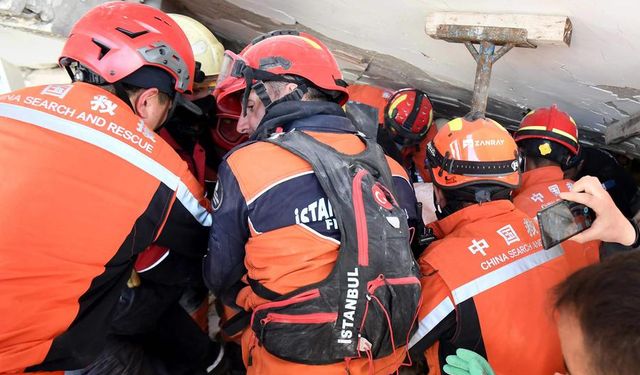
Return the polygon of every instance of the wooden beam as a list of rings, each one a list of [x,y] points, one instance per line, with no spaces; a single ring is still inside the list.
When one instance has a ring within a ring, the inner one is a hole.
[[[622,142],[627,139],[635,136],[640,135],[640,112],[624,119],[615,122],[607,126],[605,133],[605,143],[608,145]]]
[[[486,40],[498,45],[506,44],[510,42],[522,47],[529,47],[544,44],[569,46],[571,41],[572,27],[570,19],[566,16],[518,14],[493,14],[462,12],[435,12],[428,15],[425,28],[426,33],[433,38],[456,42],[470,41],[476,43]],[[524,38],[530,45],[522,42]],[[514,39],[519,40],[514,43]]]

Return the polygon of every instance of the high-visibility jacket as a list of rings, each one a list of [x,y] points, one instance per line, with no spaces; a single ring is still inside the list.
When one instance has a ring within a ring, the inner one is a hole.
[[[192,252],[191,263],[195,263],[193,267],[184,262],[184,257],[170,252],[169,248],[153,244],[139,254],[134,264],[134,269],[139,273],[158,282],[169,284],[180,284],[195,277],[200,277],[199,267],[195,262],[199,263],[207,248],[196,249]],[[200,185],[204,187],[206,170],[205,163],[205,150],[197,141],[193,146],[192,153],[182,147],[165,126],[156,133],[179,155],[182,160],[186,162],[189,170],[196,178]]]
[[[435,223],[437,233],[444,235],[443,239],[433,242],[418,259],[422,274],[422,306],[419,312],[419,327],[410,342],[412,356],[425,355],[430,369],[429,374],[441,374],[446,356],[453,354],[457,348],[470,349],[485,356],[498,375],[545,375],[565,371],[558,337],[552,316],[552,307],[549,290],[567,276],[567,266],[552,260],[562,256],[562,247],[543,250],[539,231],[533,220],[518,209],[508,200],[499,200],[466,207]]]
[[[131,271],[132,259],[154,241],[176,252],[189,252],[206,245],[206,232],[212,221],[202,189],[178,155],[137,117],[126,103],[101,88],[83,83],[31,87],[0,96],[0,280],[0,373],[24,370],[35,371],[82,368],[88,364],[101,349],[112,310]]]
[[[546,167],[538,168],[522,173],[522,180],[520,188],[515,191],[513,201],[515,206],[532,218],[536,218],[537,213],[543,208],[558,201],[560,192],[569,192],[573,184],[573,180],[563,179],[563,172],[560,167],[554,166],[548,166]],[[575,271],[588,265],[593,264],[598,262],[600,258],[600,241],[592,241],[584,244],[580,244],[573,241],[568,240],[561,243],[571,271]]]
[[[297,156],[275,145],[264,142],[257,142],[235,150],[220,165],[218,183],[212,199],[214,223],[211,230],[208,255],[205,259],[204,274],[208,286],[228,305],[235,305],[249,311],[277,296],[325,279],[333,269],[338,253],[340,234],[332,208],[310,164]],[[304,131],[342,153],[355,154],[364,151],[364,145],[354,133],[355,129],[337,104],[329,103],[323,104],[302,102],[300,117],[282,124],[285,131],[293,128]],[[242,338],[243,354],[249,373],[270,374],[295,373],[316,374],[345,373],[345,363],[332,365],[312,366],[292,363],[276,358],[256,343],[252,329],[246,329]],[[399,164],[386,157],[392,171],[397,201],[412,219],[416,217],[415,197],[406,173]],[[403,360],[402,349],[395,354],[375,361],[375,370],[385,374],[395,371]],[[366,358],[351,361],[349,369],[353,375],[368,371]],[[238,292],[238,282],[245,274],[252,287],[245,286]],[[230,301],[229,294],[236,298]]]

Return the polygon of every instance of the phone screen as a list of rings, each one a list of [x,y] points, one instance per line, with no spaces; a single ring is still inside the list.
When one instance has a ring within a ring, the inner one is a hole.
[[[537,215],[544,249],[549,249],[567,239],[589,228],[595,218],[594,212],[586,206],[572,201],[561,200],[539,211]]]

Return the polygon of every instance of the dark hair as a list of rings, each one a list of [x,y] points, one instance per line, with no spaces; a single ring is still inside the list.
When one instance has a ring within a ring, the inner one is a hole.
[[[640,252],[631,251],[626,253],[615,255],[598,264],[592,265],[576,272],[556,287],[556,309],[574,312],[583,332],[586,347],[590,352],[592,368],[599,374],[635,375],[639,373],[640,343]]]
[[[537,168],[549,166],[561,166],[561,164],[560,163],[550,159],[534,156],[526,155],[527,161],[529,163],[533,163],[536,167]]]
[[[567,148],[554,141],[537,138],[532,138],[516,141],[521,153],[529,159],[533,159],[537,166],[541,166],[556,165],[566,169],[570,158],[570,153]],[[553,148],[554,151],[542,156],[540,147],[543,145],[548,145],[547,147]]]
[[[129,97],[135,96],[138,93],[142,91],[147,90],[147,88],[142,88],[131,85],[124,83],[122,83],[123,88]],[[161,91],[158,91],[158,98],[160,103],[163,104],[167,103],[171,98],[165,93]],[[116,95],[116,90],[114,86],[109,84],[108,85],[99,86],[112,94]]]

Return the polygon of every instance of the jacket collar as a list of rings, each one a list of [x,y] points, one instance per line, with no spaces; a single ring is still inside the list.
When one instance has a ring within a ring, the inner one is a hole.
[[[434,223],[434,229],[439,237],[448,235],[457,229],[466,225],[495,217],[515,210],[515,207],[511,201],[502,199],[485,203],[468,206],[450,215],[445,218]]]
[[[257,140],[266,138],[280,126],[284,132],[294,129],[312,131],[356,133],[356,128],[347,117],[342,108],[337,104],[332,102],[318,101],[285,101],[287,102],[278,103],[269,108],[266,113],[251,139]]]
[[[522,175],[522,181],[520,187],[514,192],[514,196],[529,188],[534,185],[545,183],[551,183],[560,181],[564,179],[564,173],[560,167],[556,166],[548,166],[539,168],[524,172]]]

